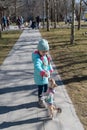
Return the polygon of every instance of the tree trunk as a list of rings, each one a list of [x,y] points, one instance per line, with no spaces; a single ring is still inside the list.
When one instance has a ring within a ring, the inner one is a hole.
[[[1,18],[0,18],[0,25],[1,25],[1,28],[0,28],[0,39],[1,39],[2,35],[1,35],[1,30],[2,30],[2,23],[1,23]],[[1,16],[2,17],[2,16]]]
[[[17,4],[17,0],[14,0],[15,12],[15,20],[17,16],[17,6],[16,8]]]
[[[1,29],[0,31],[0,40],[1,38]]]
[[[87,6],[87,1],[83,0],[82,0],[86,6]]]
[[[47,6],[47,31],[50,31],[50,25],[49,12],[49,4],[50,0],[46,0]]]
[[[57,6],[56,8],[57,4],[57,2],[58,1],[54,0],[54,28],[58,27],[57,26]]]
[[[45,28],[45,0],[43,0],[43,28]]]
[[[68,1],[64,0],[65,10],[65,24],[67,24],[67,2]]]
[[[51,0],[51,5],[50,10],[50,14],[51,26],[53,27],[54,15],[54,9],[53,11],[54,2],[55,1]]]
[[[81,22],[81,9],[82,5],[81,7],[82,0],[80,0],[80,8],[79,13],[78,26],[78,30],[80,30],[81,25],[80,20]]]
[[[71,36],[70,43],[73,44],[74,44],[75,31],[74,23],[74,19],[75,9],[75,0],[72,0],[72,17],[71,30]]]
[[[57,24],[59,21],[59,1],[57,1]]]

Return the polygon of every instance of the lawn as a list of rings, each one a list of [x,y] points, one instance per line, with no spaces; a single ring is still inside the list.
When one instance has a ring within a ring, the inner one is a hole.
[[[87,31],[87,29],[84,29],[84,28],[79,31],[76,29],[75,30],[75,44],[71,45],[70,44],[70,29],[66,29],[62,28],[64,29],[51,29],[50,32],[47,32],[44,28],[44,30],[42,29],[40,30],[42,37],[47,39],[49,41],[50,49],[50,53],[55,64],[59,74],[60,74],[62,80],[65,85],[67,91],[73,103],[76,110],[76,112],[83,125],[85,129],[86,130],[87,130],[87,34],[83,33]]]
[[[2,38],[0,40],[0,65],[1,65],[8,54],[9,52],[12,48],[14,44],[15,44],[19,37],[22,31],[18,30],[19,31],[13,30],[15,31],[6,31],[2,32]]]

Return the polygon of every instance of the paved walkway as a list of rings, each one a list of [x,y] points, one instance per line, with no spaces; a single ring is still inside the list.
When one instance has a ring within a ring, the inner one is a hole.
[[[62,83],[60,78],[55,69],[55,71],[52,76],[56,78],[55,79],[59,86],[56,90],[56,104],[61,107],[63,112],[57,116],[54,120],[48,120],[47,115],[47,110],[38,108],[37,103],[37,88],[34,83],[33,78],[33,66],[31,58],[31,54],[36,48],[38,41],[41,37],[41,36],[38,30],[31,30],[25,29],[20,37],[20,38],[16,43],[13,48],[10,52],[8,56],[5,60],[3,64],[0,68],[0,129],[7,130],[84,130],[82,125],[79,120],[76,114],[71,101],[67,94],[64,86]],[[53,63],[53,67],[55,68],[55,66]]]

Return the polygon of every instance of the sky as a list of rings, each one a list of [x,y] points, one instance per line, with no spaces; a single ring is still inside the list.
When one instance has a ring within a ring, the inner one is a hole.
[[[76,0],[74,1],[79,2],[81,0]]]

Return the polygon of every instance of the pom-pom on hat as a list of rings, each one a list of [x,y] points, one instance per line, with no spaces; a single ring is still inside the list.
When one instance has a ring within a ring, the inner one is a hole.
[[[41,39],[38,44],[37,49],[40,51],[48,51],[49,49],[48,41],[44,39]]]

